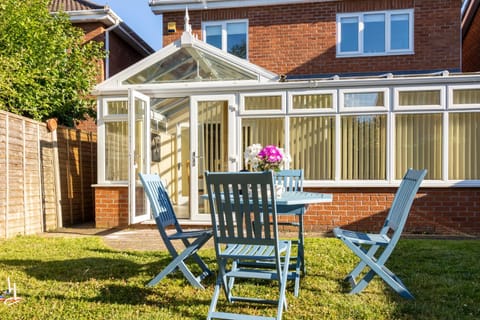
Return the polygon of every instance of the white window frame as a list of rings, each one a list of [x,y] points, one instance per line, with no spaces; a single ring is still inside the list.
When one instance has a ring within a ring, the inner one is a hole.
[[[287,113],[291,115],[304,114],[322,114],[336,112],[338,107],[338,97],[337,90],[303,90],[301,91],[290,91],[286,94],[288,94],[288,98]],[[324,94],[328,95],[332,95],[332,108],[314,108],[304,109],[300,108],[296,109],[293,108],[293,97],[300,95],[324,95]]]
[[[446,90],[445,86],[424,86],[420,87],[394,87],[394,111],[412,111],[431,110],[440,111],[446,109]],[[410,92],[431,91],[434,90],[440,90],[440,105],[426,105],[404,106],[400,106],[399,97],[400,92]]]
[[[128,103],[128,96],[123,97],[114,97],[104,98],[99,100],[99,106],[100,116],[98,120],[97,133],[97,147],[98,159],[97,174],[98,184],[119,185],[126,186],[129,180],[106,180],[105,172],[106,162],[105,164],[106,159],[105,148],[106,135],[105,124],[110,122],[114,122],[123,121],[128,123],[128,111],[124,114],[108,114],[108,102],[122,101]]]
[[[450,85],[452,86],[448,86],[448,109],[450,110],[473,109],[477,109],[477,111],[480,106],[480,102],[479,104],[454,104],[454,90],[476,89],[480,91],[480,88],[476,85]]]
[[[373,11],[367,12],[347,13],[337,14],[336,20],[337,26],[337,35],[336,56],[341,57],[375,56],[410,54],[414,53],[414,9],[405,9],[403,10]],[[385,52],[369,53],[365,53],[363,45],[364,41],[364,16],[372,14],[385,14]],[[409,14],[409,45],[407,49],[391,49],[391,39],[390,35],[391,25],[391,16],[399,14]],[[343,18],[354,18],[358,19],[359,28],[358,41],[358,51],[352,52],[353,51],[345,52],[341,52],[341,37],[342,33],[341,20]]]
[[[354,114],[364,112],[370,112],[381,113],[389,110],[390,102],[389,88],[375,87],[370,88],[366,88],[346,89],[339,89],[339,111],[343,113],[346,112]],[[383,92],[384,96],[384,106],[380,107],[380,106],[356,107],[345,107],[345,94],[352,93],[366,93],[369,92]]]
[[[222,42],[221,46],[221,50],[227,52],[227,35],[228,37],[227,28],[227,24],[234,23],[245,23],[246,27],[246,55],[245,59],[248,60],[249,54],[249,32],[248,34],[249,28],[248,19],[235,19],[233,20],[226,20],[212,21],[202,22],[202,38],[205,43],[206,41],[206,28],[209,26],[221,26],[222,31],[221,42]]]
[[[257,116],[262,115],[266,115],[267,112],[269,116],[270,115],[286,115],[286,93],[287,92],[283,91],[273,92],[249,93],[244,93],[240,94],[240,102],[239,115],[255,115]],[[271,96],[281,96],[281,106],[280,110],[273,109],[255,110],[245,110],[245,97],[268,97]]]

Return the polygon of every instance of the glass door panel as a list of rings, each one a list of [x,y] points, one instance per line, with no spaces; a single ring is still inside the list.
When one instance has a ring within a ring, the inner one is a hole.
[[[190,184],[192,208],[197,209],[192,211],[192,219],[201,220],[210,220],[210,215],[208,205],[208,201],[200,197],[206,192],[205,186],[204,173],[207,170],[213,172],[238,170],[236,161],[234,143],[234,130],[231,128],[234,122],[234,113],[229,111],[234,102],[234,96],[223,96],[219,97],[192,97],[192,108],[191,127],[196,129],[191,134]]]
[[[139,173],[149,173],[151,152],[150,127],[150,104],[149,97],[142,94],[134,90],[129,90],[129,104],[128,108],[129,122],[129,184],[129,223],[132,224],[141,222],[150,219],[150,214],[149,209],[143,189],[138,176]]]

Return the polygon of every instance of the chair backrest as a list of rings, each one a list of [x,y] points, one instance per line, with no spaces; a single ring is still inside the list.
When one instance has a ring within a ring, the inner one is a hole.
[[[217,245],[226,244],[245,244],[274,245],[278,248],[278,233],[273,176],[271,171],[265,172],[242,172],[238,173],[228,172],[205,172],[206,186],[208,191],[215,241]]]
[[[150,203],[154,218],[160,231],[164,230],[167,226],[175,226],[178,231],[179,225],[171,203],[170,199],[166,190],[159,176],[155,174],[145,174],[139,173],[139,176]]]
[[[275,182],[282,184],[286,191],[303,191],[303,185],[304,173],[302,169],[291,169],[287,170],[282,170],[274,172]]]
[[[396,193],[381,233],[386,233],[390,230],[400,231],[403,230],[405,224],[417,192],[428,170],[418,170],[408,169],[402,180],[402,181]]]

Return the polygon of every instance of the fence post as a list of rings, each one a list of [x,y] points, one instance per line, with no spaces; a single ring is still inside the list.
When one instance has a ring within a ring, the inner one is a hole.
[[[57,132],[56,128],[51,131],[53,150],[53,160],[55,188],[55,201],[57,216],[57,228],[63,228],[63,221],[61,201],[61,194],[60,171],[59,160],[58,149],[57,136]]]

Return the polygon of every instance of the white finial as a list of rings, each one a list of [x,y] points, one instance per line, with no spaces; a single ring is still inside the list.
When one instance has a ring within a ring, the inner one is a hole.
[[[185,23],[185,32],[190,33],[191,35],[192,31],[192,28],[189,22],[190,18],[189,17],[188,11],[188,7],[186,7],[185,14],[185,19],[184,17]]]

